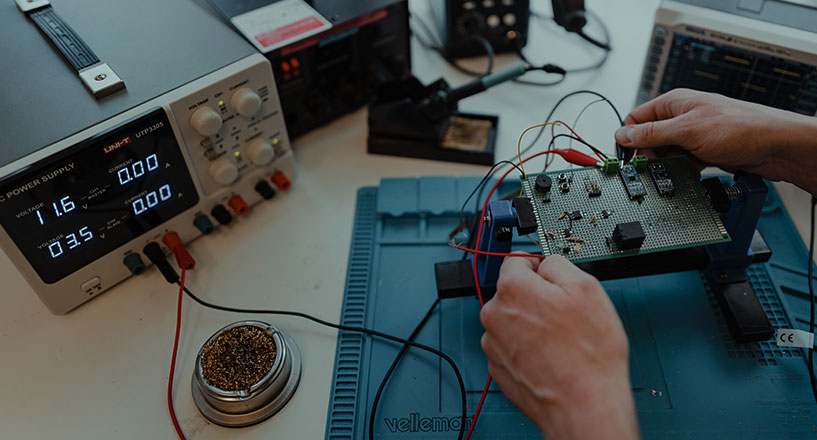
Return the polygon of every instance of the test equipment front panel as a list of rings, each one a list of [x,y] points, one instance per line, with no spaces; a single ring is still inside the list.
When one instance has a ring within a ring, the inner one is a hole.
[[[812,116],[817,114],[817,33],[817,3],[807,6],[798,2],[772,1],[755,13],[739,6],[726,12],[728,2],[688,1],[663,1],[657,13],[637,98],[639,104],[670,90],[682,87],[711,92]],[[805,27],[799,24],[803,16],[812,15],[816,21]]]
[[[236,214],[235,195],[249,205],[264,199],[257,189],[260,182],[270,186],[295,177],[295,167],[270,63],[257,53],[240,60],[0,168],[0,245],[51,311],[64,313],[132,275],[123,261],[132,254],[138,255],[149,241],[160,241],[163,234],[173,229],[186,243],[202,234],[202,229],[193,222],[198,216],[206,216],[216,206],[222,206]]]

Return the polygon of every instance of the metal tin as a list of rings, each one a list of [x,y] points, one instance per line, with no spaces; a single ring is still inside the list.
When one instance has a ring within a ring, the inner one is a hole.
[[[245,427],[262,422],[283,408],[293,395],[298,385],[301,373],[301,357],[297,346],[290,337],[268,323],[257,321],[239,321],[224,327],[209,338],[202,346],[197,356],[193,374],[192,387],[193,399],[202,415],[213,423],[228,427]],[[277,355],[269,372],[261,379],[247,390],[227,391],[211,386],[204,378],[201,362],[204,347],[229,329],[243,326],[252,326],[265,331],[271,335],[277,350]]]

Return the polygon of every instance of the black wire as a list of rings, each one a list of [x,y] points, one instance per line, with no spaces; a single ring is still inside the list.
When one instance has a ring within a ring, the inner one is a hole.
[[[808,278],[810,301],[810,309],[809,332],[813,334],[815,330],[815,295],[813,283],[814,250],[815,230],[815,208],[817,205],[817,199],[812,195],[811,202],[811,214],[810,237],[809,248],[808,271]],[[808,365],[811,388],[816,402],[817,402],[817,379],[814,372],[814,346],[812,345],[808,351]]]
[[[549,151],[554,145],[556,139],[564,137],[577,141],[583,144],[589,148],[594,152],[600,155],[606,159],[609,157],[603,152],[599,150],[595,147],[583,140],[577,137],[570,134],[563,133],[553,136],[548,146]]]
[[[413,32],[419,43],[424,47],[437,53],[451,66],[462,73],[473,76],[483,76],[492,73],[495,61],[495,52],[490,42],[485,38],[477,34],[473,34],[468,37],[482,45],[485,52],[489,59],[486,71],[482,72],[478,72],[465,67],[459,64],[457,60],[449,56],[444,49],[442,44],[431,30],[428,24],[421,18],[415,15],[413,18],[432,41],[430,42],[421,37],[416,31]],[[559,84],[565,80],[565,70],[549,64],[541,66],[536,66],[529,62],[518,49],[517,53],[530,70],[539,70],[554,74],[559,74],[560,78],[554,81],[545,83],[522,80],[518,78],[511,80],[521,84],[541,86],[551,86]]]
[[[476,229],[479,224],[479,215],[475,215],[481,212],[480,206],[480,202],[482,195],[487,183],[496,171],[498,167],[504,164],[509,164],[515,168],[522,174],[524,174],[521,168],[516,164],[510,161],[502,161],[494,164],[475,188],[463,204],[460,211],[460,221],[458,227],[462,228],[465,222],[463,218],[464,209],[478,188],[479,192],[475,201],[475,214],[471,223],[466,226],[471,233],[468,236],[468,240],[465,247],[471,249],[475,244],[475,240],[477,233]],[[464,260],[470,256],[470,252],[465,251],[461,259]]]
[[[577,32],[579,36],[588,42],[606,51],[611,51],[612,49],[608,43],[601,42],[593,37],[588,35],[582,30]]]
[[[249,314],[267,314],[274,315],[293,316],[303,318],[327,327],[334,328],[340,330],[362,333],[374,336],[420,349],[434,354],[447,362],[452,368],[457,378],[459,384],[461,396],[461,424],[459,432],[458,439],[462,440],[467,419],[467,415],[466,392],[462,376],[456,364],[449,356],[442,352],[429,346],[383,333],[375,330],[332,323],[310,315],[300,312],[291,311],[255,309],[244,309],[218,305],[210,303],[201,299],[194,294],[185,286],[184,291],[192,300],[205,307],[217,310],[229,312]]]
[[[596,62],[587,66],[577,68],[565,69],[566,73],[581,73],[600,69],[608,60],[611,49],[605,49],[601,58]],[[609,48],[612,43],[612,38],[609,29],[600,16],[589,10],[585,13],[600,25],[604,40],[599,42],[606,45]],[[531,16],[549,21],[554,19],[553,17],[538,13],[531,10]],[[532,64],[525,56],[522,52],[521,48],[516,48],[517,55],[527,63]],[[531,85],[540,85],[532,82],[525,82],[525,80],[518,80],[519,83]],[[541,85],[550,85],[548,82]]]
[[[442,45],[425,21],[415,16],[415,20],[422,28],[424,33],[434,40],[430,43],[422,38],[416,31],[413,32],[419,43],[424,47],[437,53],[449,64],[457,70],[468,75],[475,76],[483,76],[493,72],[495,60],[495,52],[493,47],[487,39],[477,34],[472,34],[468,38],[480,44],[488,57],[488,65],[484,72],[478,72],[465,67],[459,64],[456,59],[449,57]]]
[[[492,176],[496,169],[501,165],[505,164],[510,165],[517,169],[521,173],[523,172],[519,166],[510,160],[503,160],[494,164],[489,170],[480,182],[469,195],[461,207],[459,215],[459,224],[464,223],[464,211],[467,205],[479,188],[483,187]],[[479,211],[481,196],[480,192],[480,196],[476,198],[475,212]]]
[[[495,59],[495,52],[489,41],[480,35],[474,34],[468,37],[482,45],[489,59],[489,65],[485,72],[477,72],[462,66],[454,59],[448,56],[443,48],[443,44],[425,21],[416,14],[413,18],[423,30],[426,35],[434,41],[430,43],[423,39],[417,32],[413,32],[419,43],[427,49],[435,51],[448,63],[458,71],[473,76],[481,76],[492,73]],[[608,61],[610,50],[611,36],[608,28],[601,17],[591,11],[586,11],[587,15],[597,21],[602,31],[604,41],[598,40],[582,32],[578,33],[582,38],[598,47],[604,49],[604,53],[599,61],[588,66],[570,69],[560,69],[556,72],[545,72],[560,74],[560,79],[549,82],[540,82],[516,78],[511,81],[519,84],[535,86],[556,86],[564,81],[567,73],[579,73],[598,70]],[[522,51],[521,47],[517,47],[515,51],[522,61],[535,70],[543,70],[527,58]],[[532,16],[542,18],[552,18],[531,11]]]
[[[383,391],[384,391],[386,384],[402,358],[410,346],[404,344],[381,381],[372,404],[369,421],[369,426],[368,430],[370,440],[374,440],[374,427],[377,409]],[[439,296],[429,309],[418,325],[417,325],[408,338],[409,341],[413,341],[430,318],[433,312],[440,303]]]
[[[579,90],[570,93],[562,97],[553,107],[545,119],[545,123],[551,122],[551,120],[556,111],[561,104],[570,97],[582,94],[591,94],[605,101],[613,110],[621,126],[625,125],[620,113],[613,103],[605,96],[597,92],[589,90]],[[544,132],[546,126],[541,126],[534,139],[522,150],[521,154],[523,155],[534,147]],[[621,158],[624,153],[624,149],[616,142],[616,147],[617,157]],[[552,159],[546,161],[548,165],[554,160]],[[509,159],[512,159],[517,156],[514,156]]]

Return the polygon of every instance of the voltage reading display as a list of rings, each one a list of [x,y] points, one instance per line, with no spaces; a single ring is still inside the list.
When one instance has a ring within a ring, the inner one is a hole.
[[[71,147],[30,166],[0,182],[0,223],[45,283],[54,283],[196,204],[198,196],[166,114],[161,108]]]

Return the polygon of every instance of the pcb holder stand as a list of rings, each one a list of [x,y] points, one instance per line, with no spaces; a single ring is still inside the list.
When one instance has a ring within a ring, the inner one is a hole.
[[[731,242],[706,247],[710,262],[705,274],[732,334],[736,341],[742,343],[764,341],[772,337],[774,330],[756,294],[748,281],[746,269],[751,263],[769,260],[770,252],[757,252],[752,243],[757,243],[756,228],[768,193],[768,189],[763,179],[755,175],[739,174],[734,177],[735,185],[723,190],[731,203],[724,216],[724,224],[732,238]],[[710,190],[710,197],[723,199],[723,195],[713,196]]]
[[[751,264],[769,261],[771,251],[756,228],[769,190],[763,179],[755,175],[739,174],[734,177],[734,185],[724,189],[724,181],[718,178],[710,178],[703,181],[715,209],[723,215],[725,227],[732,238],[732,242],[695,248],[604,260],[600,265],[581,263],[580,267],[602,280],[616,279],[701,269],[709,282],[734,339],[740,343],[765,341],[772,337],[774,330],[756,294],[748,281],[746,268]],[[513,226],[517,228],[519,235],[535,232],[537,227],[530,202],[527,198],[518,198],[511,201],[489,201],[483,224],[482,236],[479,251],[495,253],[507,253],[511,251]],[[440,299],[476,295],[473,273],[473,259],[435,263],[435,274]],[[504,257],[484,254],[475,255],[483,297],[487,302],[495,293],[499,270]]]

